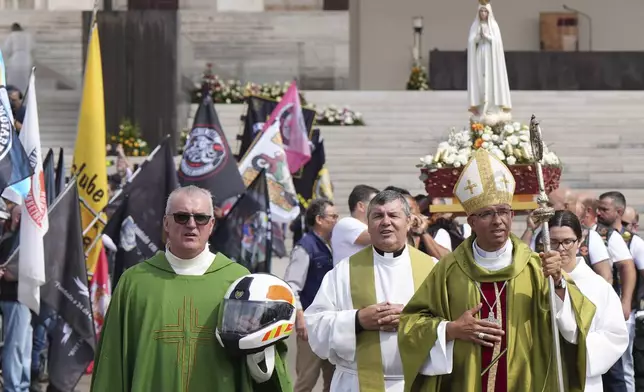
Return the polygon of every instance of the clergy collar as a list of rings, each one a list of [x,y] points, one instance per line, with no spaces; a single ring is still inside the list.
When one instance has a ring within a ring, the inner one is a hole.
[[[374,246],[373,247],[374,251],[381,256],[387,258],[396,258],[402,255],[402,254],[406,248],[406,245],[399,250],[394,252],[386,252],[379,249]]]
[[[168,244],[166,247],[166,257],[176,263],[176,262],[183,263],[189,263],[194,262],[197,260],[210,253],[208,244],[207,243],[203,251],[193,258],[189,259],[184,259],[180,258],[173,253],[172,252]]]
[[[505,244],[501,249],[494,251],[490,252],[486,251],[479,247],[479,246],[476,239],[474,241],[474,249],[477,254],[482,258],[487,259],[495,259],[499,257],[505,253],[507,251],[508,247],[511,243],[509,237]]]

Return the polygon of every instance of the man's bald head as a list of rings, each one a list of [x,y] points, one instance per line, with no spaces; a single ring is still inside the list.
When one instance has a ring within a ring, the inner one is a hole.
[[[632,207],[628,206],[624,209],[624,213],[622,217],[622,221],[625,226],[627,230],[634,232],[639,231],[639,214],[637,210]]]

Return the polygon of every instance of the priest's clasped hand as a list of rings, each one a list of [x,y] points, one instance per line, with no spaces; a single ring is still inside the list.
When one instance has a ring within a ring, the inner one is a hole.
[[[493,347],[495,343],[501,343],[501,337],[505,334],[500,325],[484,320],[478,319],[475,317],[479,312],[483,305],[481,303],[471,309],[466,311],[455,321],[449,322],[446,327],[446,340],[451,341],[457,339],[473,342],[480,345],[488,347]]]
[[[562,259],[560,253],[552,250],[546,253],[539,253],[541,260],[543,272],[546,278],[552,276],[556,285],[561,281],[562,277],[561,267],[562,263]]]
[[[389,332],[393,332],[397,331],[400,315],[404,306],[400,304],[392,304],[388,302],[376,304],[359,310],[358,313],[358,319],[360,326],[366,330],[376,331],[380,330]]]

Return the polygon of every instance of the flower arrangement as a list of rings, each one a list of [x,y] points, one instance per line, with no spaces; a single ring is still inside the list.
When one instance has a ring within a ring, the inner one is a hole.
[[[332,105],[320,110],[316,110],[316,122],[318,125],[337,126],[364,126],[365,123],[360,112],[356,112],[347,107],[346,106],[340,109],[334,105]]]
[[[407,83],[407,90],[413,90],[424,91],[429,90],[427,74],[425,67],[420,65],[416,65],[412,67],[409,79]]]
[[[202,75],[200,84],[196,84],[192,94],[192,103],[200,103],[205,91],[209,91],[213,99],[213,103],[238,104],[243,103],[246,97],[253,95],[276,100],[279,101],[289,88],[290,82],[282,82],[277,81],[272,84],[268,83],[260,84],[248,82],[244,86],[240,80],[224,80],[214,73],[212,69],[212,64],[208,63]],[[306,101],[300,92],[300,100],[302,105],[306,105]]]
[[[509,166],[525,164],[530,164],[534,162],[528,126],[517,122],[501,124],[495,127],[491,127],[474,121],[470,126],[459,131],[453,128],[450,133],[447,142],[439,143],[436,155],[428,155],[420,159],[420,163],[417,167],[425,169],[436,169],[452,167],[458,168],[467,164],[473,151],[480,148],[485,149]],[[544,146],[544,162],[546,166],[561,166],[560,161],[556,154]]]
[[[149,145],[141,137],[141,133],[138,124],[134,124],[128,119],[124,119],[119,126],[119,129],[117,134],[108,135],[107,147],[108,153],[116,150],[114,146],[121,145],[126,156],[147,156],[149,153]]]

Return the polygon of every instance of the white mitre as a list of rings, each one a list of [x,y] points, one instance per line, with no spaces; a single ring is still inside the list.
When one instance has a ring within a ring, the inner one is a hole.
[[[453,192],[460,202],[468,216],[478,210],[489,206],[503,204],[512,205],[513,196],[516,184],[515,180],[511,172],[503,162],[488,152],[484,149],[477,149],[468,163],[464,168],[454,188]]]

